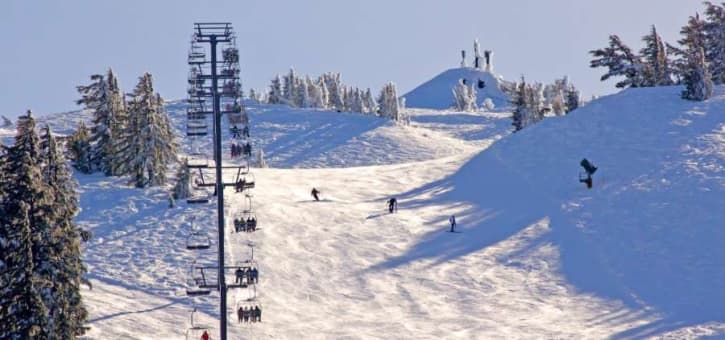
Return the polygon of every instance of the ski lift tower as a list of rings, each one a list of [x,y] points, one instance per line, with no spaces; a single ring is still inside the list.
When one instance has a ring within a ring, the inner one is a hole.
[[[231,23],[195,23],[191,44],[191,50],[189,56],[189,64],[191,68],[189,79],[190,88],[189,92],[191,109],[187,117],[192,123],[187,127],[190,136],[199,133],[205,135],[202,131],[206,129],[206,117],[211,114],[213,130],[213,148],[216,177],[215,189],[217,194],[218,234],[218,289],[220,293],[220,340],[227,340],[227,287],[224,274],[225,265],[224,256],[224,186],[222,172],[221,114],[225,113],[220,108],[222,100],[227,101],[237,99],[241,100],[241,87],[238,68],[230,68],[230,65],[238,64],[238,51],[235,45],[235,36],[233,32]],[[209,44],[210,59],[207,60],[201,44]],[[220,60],[217,55],[217,50],[221,46],[223,56]],[[211,112],[205,104],[208,100],[212,101]],[[224,82],[220,92],[219,80]],[[218,66],[223,70],[218,74]]]

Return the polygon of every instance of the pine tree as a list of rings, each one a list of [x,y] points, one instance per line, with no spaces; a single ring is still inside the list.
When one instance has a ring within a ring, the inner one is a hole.
[[[380,115],[381,117],[397,121],[399,119],[400,109],[395,86],[394,83],[390,82],[383,87],[379,96],[378,102],[380,106]]]
[[[682,98],[691,100],[702,101],[711,97],[713,93],[713,84],[709,70],[705,58],[704,48],[702,46],[695,50],[689,50],[687,60],[687,69],[684,77],[684,81],[686,88],[682,93]]]
[[[188,198],[190,193],[190,180],[191,176],[190,171],[188,165],[188,158],[185,158],[183,162],[179,167],[177,172],[176,179],[177,181],[174,187],[172,196],[174,200],[184,199]]]
[[[128,167],[127,171],[131,175],[133,184],[139,188],[164,184],[166,180],[166,172],[168,163],[175,160],[177,147],[167,115],[163,107],[163,101],[159,95],[154,94],[152,78],[148,72],[139,78],[139,82],[131,96],[128,110],[130,117],[130,125],[123,137],[123,147],[120,154],[120,158]]]
[[[295,98],[297,97],[298,93],[297,87],[298,81],[296,74],[293,68],[290,68],[288,75],[284,77],[283,98],[284,99],[283,103],[294,107],[296,102]]]
[[[364,97],[365,107],[367,111],[367,113],[376,114],[378,109],[377,104],[370,88],[367,88],[365,92]]]
[[[74,167],[83,173],[91,173],[91,168],[92,164],[91,159],[91,149],[89,132],[84,122],[82,120],[78,128],[70,137],[68,142],[71,153],[71,159]]]
[[[281,85],[281,79],[279,75],[272,79],[272,82],[270,86],[270,90],[267,99],[267,104],[277,104],[281,103],[283,97]]]
[[[80,288],[86,269],[82,262],[80,245],[81,237],[86,232],[78,228],[73,221],[79,210],[77,184],[72,178],[63,156],[49,127],[45,127],[45,132],[41,137],[41,153],[43,161],[43,179],[52,194],[53,200],[52,210],[48,215],[51,219],[52,227],[51,236],[48,242],[49,248],[48,271],[49,279],[53,284],[46,304],[49,310],[50,322],[50,332],[60,339],[70,339],[82,335],[85,331],[83,325],[87,317],[88,313],[82,303]]]
[[[677,43],[682,47],[675,47],[668,44],[668,52],[676,58],[673,63],[674,72],[679,79],[682,80],[687,72],[688,65],[687,58],[687,54],[686,50],[691,49],[696,49],[705,45],[707,38],[705,34],[705,22],[700,18],[699,14],[695,14],[695,16],[690,16],[687,25],[683,26],[680,33],[683,37]]]
[[[704,27],[704,31],[706,39],[705,58],[709,66],[714,84],[725,84],[725,2],[718,5],[707,1],[705,2],[706,8],[705,13],[706,21]]]
[[[121,121],[123,114],[123,102],[117,80],[112,70],[109,69],[105,78],[101,75],[91,75],[92,84],[85,86],[77,86],[78,91],[83,97],[76,102],[92,113],[93,119],[93,124],[90,137],[91,149],[92,169],[97,169],[103,172],[106,176],[115,175],[114,168],[114,158],[117,152],[115,148],[115,139],[122,131]]]
[[[642,87],[647,85],[644,69],[644,65],[639,56],[633,53],[631,49],[623,43],[617,35],[610,35],[609,40],[609,47],[602,49],[594,50],[589,52],[595,57],[590,63],[590,67],[594,68],[599,67],[605,67],[609,70],[601,78],[602,82],[612,77],[622,76],[626,78],[614,85],[619,88],[632,87]]]
[[[568,113],[578,108],[580,104],[581,99],[580,98],[580,91],[576,89],[572,84],[569,89],[567,89],[565,94],[566,96],[566,113]]]
[[[26,115],[19,118],[17,126],[18,132],[13,146],[8,148],[4,166],[6,173],[10,180],[2,184],[2,192],[7,193],[3,200],[1,219],[3,226],[0,238],[8,242],[0,242],[3,269],[1,278],[4,283],[0,289],[0,322],[4,327],[0,328],[0,338],[23,339],[32,337],[47,338],[50,334],[46,304],[53,301],[50,292],[52,286],[49,244],[51,237],[52,213],[51,204],[54,199],[42,179],[39,138],[35,129],[35,121],[30,111]]]
[[[514,107],[512,118],[513,119],[512,124],[514,127],[514,132],[520,131],[525,127],[524,122],[525,119],[528,114],[527,110],[528,108],[526,101],[526,85],[524,77],[522,75],[520,83],[514,83],[512,87],[516,90],[511,94],[511,103]]]
[[[643,72],[646,79],[646,86],[664,86],[671,85],[672,83],[670,67],[664,42],[656,30],[656,26],[652,25],[650,34],[644,36],[642,39],[645,43],[645,47],[640,52],[644,60],[644,67]]]

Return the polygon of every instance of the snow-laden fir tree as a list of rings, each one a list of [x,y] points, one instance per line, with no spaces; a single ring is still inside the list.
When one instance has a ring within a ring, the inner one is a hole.
[[[139,82],[131,95],[131,99],[128,105],[129,125],[126,132],[123,136],[123,147],[119,156],[127,166],[127,170],[135,186],[140,188],[165,184],[166,179],[166,171],[169,163],[176,160],[176,145],[167,114],[163,107],[163,101],[160,96],[154,93],[152,77],[148,72],[139,78]]]
[[[473,85],[469,86],[463,83],[463,80],[459,80],[458,84],[452,88],[452,92],[453,92],[455,108],[461,111],[468,111],[472,112],[477,110],[477,92]]]
[[[679,47],[672,46],[668,44],[668,53],[675,57],[672,64],[673,71],[680,82],[687,72],[688,65],[687,58],[687,50],[693,48],[697,48],[705,46],[707,39],[705,32],[705,21],[700,18],[699,14],[695,14],[695,16],[690,16],[686,25],[682,27],[680,33],[683,37],[678,41]]]
[[[3,165],[8,181],[0,183],[4,195],[0,215],[2,226],[0,232],[0,283],[0,326],[0,338],[9,339],[50,338],[52,334],[49,325],[47,303],[51,301],[51,291],[52,283],[49,279],[51,274],[49,243],[52,224],[51,205],[54,199],[42,179],[40,163],[40,141],[35,128],[35,122],[30,111],[26,115],[19,117],[14,145],[8,148]]]
[[[725,84],[725,3],[715,4],[709,1],[704,2],[706,6],[705,15],[706,19],[704,27],[706,39],[705,54],[705,58],[708,63],[714,84]]]
[[[283,103],[292,106],[296,106],[298,93],[297,86],[299,82],[298,78],[293,68],[290,68],[289,73],[284,77],[283,94]]]
[[[644,64],[639,56],[634,53],[629,47],[625,45],[617,35],[610,35],[609,40],[609,46],[605,48],[591,51],[590,52],[594,58],[590,63],[590,67],[594,68],[599,67],[607,67],[607,72],[601,78],[602,82],[612,77],[617,77],[621,76],[626,78],[616,83],[616,88],[635,87],[640,87],[647,86],[646,76],[644,70]]]
[[[91,84],[77,87],[78,91],[82,97],[76,103],[84,106],[84,109],[90,112],[93,118],[90,141],[91,147],[92,169],[101,171],[108,176],[118,174],[113,172],[114,164],[114,158],[117,153],[115,149],[115,139],[122,130],[121,122],[123,114],[123,101],[116,77],[110,68],[105,76],[97,74],[91,76]]]
[[[691,100],[702,101],[711,97],[713,93],[713,84],[709,70],[705,58],[704,48],[701,46],[700,48],[687,50],[687,67],[683,79],[686,88],[682,93],[682,98]]]
[[[282,102],[283,97],[281,83],[281,79],[279,75],[272,79],[272,82],[270,86],[270,90],[267,99],[267,104],[278,104]]]
[[[526,100],[526,83],[524,78],[522,75],[520,83],[513,83],[512,87],[515,91],[510,92],[510,99],[511,103],[514,107],[512,115],[512,124],[514,127],[514,132],[520,131],[525,127],[524,123],[528,114],[528,106]]]
[[[339,111],[343,111],[345,107],[344,98],[344,89],[340,79],[340,73],[331,73],[327,72],[329,73],[325,73],[321,76],[325,84],[328,91],[329,100],[328,101],[328,107]]]
[[[46,303],[49,311],[49,330],[57,339],[72,339],[85,333],[84,324],[89,314],[83,305],[80,288],[86,269],[82,262],[80,244],[82,239],[87,240],[89,233],[77,227],[73,220],[79,210],[77,183],[73,180],[62,153],[48,126],[41,136],[41,157],[43,161],[43,179],[52,195],[53,199],[51,218],[52,227],[49,242],[49,253],[48,268],[49,280],[53,283]]]
[[[643,72],[646,79],[646,86],[666,86],[672,84],[671,72],[668,58],[664,43],[661,37],[657,32],[656,27],[652,24],[651,32],[642,38],[645,43],[645,47],[640,51],[644,64]]]
[[[378,106],[370,88],[367,88],[363,96],[364,106],[366,110],[365,113],[373,114],[375,115],[377,114]]]
[[[75,168],[83,173],[90,173],[92,169],[90,135],[89,131],[84,122],[81,121],[77,130],[69,137],[68,144],[71,156],[71,160],[74,167]]]
[[[323,89],[320,85],[318,81],[311,81],[308,84],[308,88],[310,104],[310,107],[318,108],[322,108],[322,109],[326,108],[326,104],[323,95]]]
[[[397,91],[394,83],[390,82],[383,87],[379,96],[378,102],[380,113],[380,117],[390,119],[397,122],[406,123],[407,121],[407,117],[404,112],[403,106],[397,96]]]
[[[189,198],[190,192],[190,186],[191,176],[190,171],[188,165],[188,158],[185,158],[182,164],[178,168],[176,176],[176,183],[173,189],[172,197],[176,200]]]
[[[572,84],[566,91],[565,93],[566,97],[566,113],[568,113],[576,109],[580,106],[581,99],[580,98],[580,91],[576,89]]]
[[[560,89],[557,94],[555,94],[551,101],[550,106],[551,104],[551,109],[555,115],[559,116],[565,114],[567,109],[563,93]]]

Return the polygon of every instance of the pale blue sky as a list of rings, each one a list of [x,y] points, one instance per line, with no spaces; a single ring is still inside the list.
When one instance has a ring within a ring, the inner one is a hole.
[[[89,0],[3,0],[0,6],[0,31],[3,37],[0,59],[0,114],[14,117],[30,108],[39,114],[77,109],[73,101],[79,97],[74,86],[86,83],[90,74],[104,72],[109,66],[115,70],[124,89],[130,91],[144,70],[153,73],[157,91],[168,100],[184,98],[187,72],[186,56],[193,23],[197,21],[231,21],[239,37],[244,90],[266,88],[274,74],[286,72],[291,65],[301,74],[317,75],[325,71],[339,71],[346,84],[378,90],[384,82],[395,81],[401,95],[446,69],[458,66],[461,49],[471,50],[473,38],[478,38],[483,49],[493,49],[495,70],[509,80],[524,74],[530,80],[549,82],[567,74],[586,96],[615,92],[614,81],[599,82],[602,70],[589,69],[589,50],[605,46],[609,33],[618,33],[632,48],[641,48],[640,39],[654,23],[667,42],[674,43],[688,16],[704,8],[699,0],[507,0],[495,1],[473,0],[378,0],[356,1],[328,0],[300,1],[247,0],[211,1],[162,1],[140,0],[111,1]]]

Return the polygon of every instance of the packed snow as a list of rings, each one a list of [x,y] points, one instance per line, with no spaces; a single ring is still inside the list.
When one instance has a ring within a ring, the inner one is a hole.
[[[454,103],[454,96],[452,90],[460,81],[464,80],[467,85],[473,86],[477,93],[477,97],[476,102],[479,107],[484,107],[483,103],[485,99],[490,98],[496,107],[508,106],[508,96],[502,92],[501,87],[504,82],[503,78],[499,75],[486,71],[469,67],[462,67],[447,70],[438,75],[402,96],[406,99],[406,106],[416,108],[424,108],[440,110],[448,109],[452,107]]]
[[[238,324],[233,309],[254,293],[250,290],[229,290],[229,338],[324,338],[483,339],[506,338],[692,338],[725,335],[725,251],[723,247],[725,215],[725,87],[720,86],[712,99],[701,103],[679,100],[680,87],[632,89],[594,101],[564,117],[553,118],[511,135],[509,113],[470,113],[421,109],[411,110],[411,126],[401,126],[371,116],[253,104],[249,108],[254,148],[263,147],[270,168],[252,170],[257,180],[252,199],[260,230],[253,233],[232,233],[232,219],[249,207],[244,195],[227,188],[227,264],[233,265],[251,257],[250,240],[261,272],[256,296],[263,309],[262,323]],[[124,178],[75,174],[80,183],[82,211],[76,221],[96,234],[84,249],[93,289],[83,291],[90,313],[88,339],[184,339],[191,310],[196,307],[195,322],[210,326],[212,338],[218,337],[218,296],[186,298],[185,283],[191,263],[214,264],[215,251],[186,251],[185,240],[193,224],[216,238],[216,204],[168,206],[168,188],[133,189]],[[586,157],[599,167],[591,191],[578,181],[580,159]],[[46,116],[56,131],[69,132],[84,114]],[[183,131],[183,104],[167,105],[178,128]],[[389,215],[385,201],[397,196],[400,211]],[[456,215],[459,233],[447,233],[449,216]],[[311,200],[311,187],[321,189],[321,202]]]

